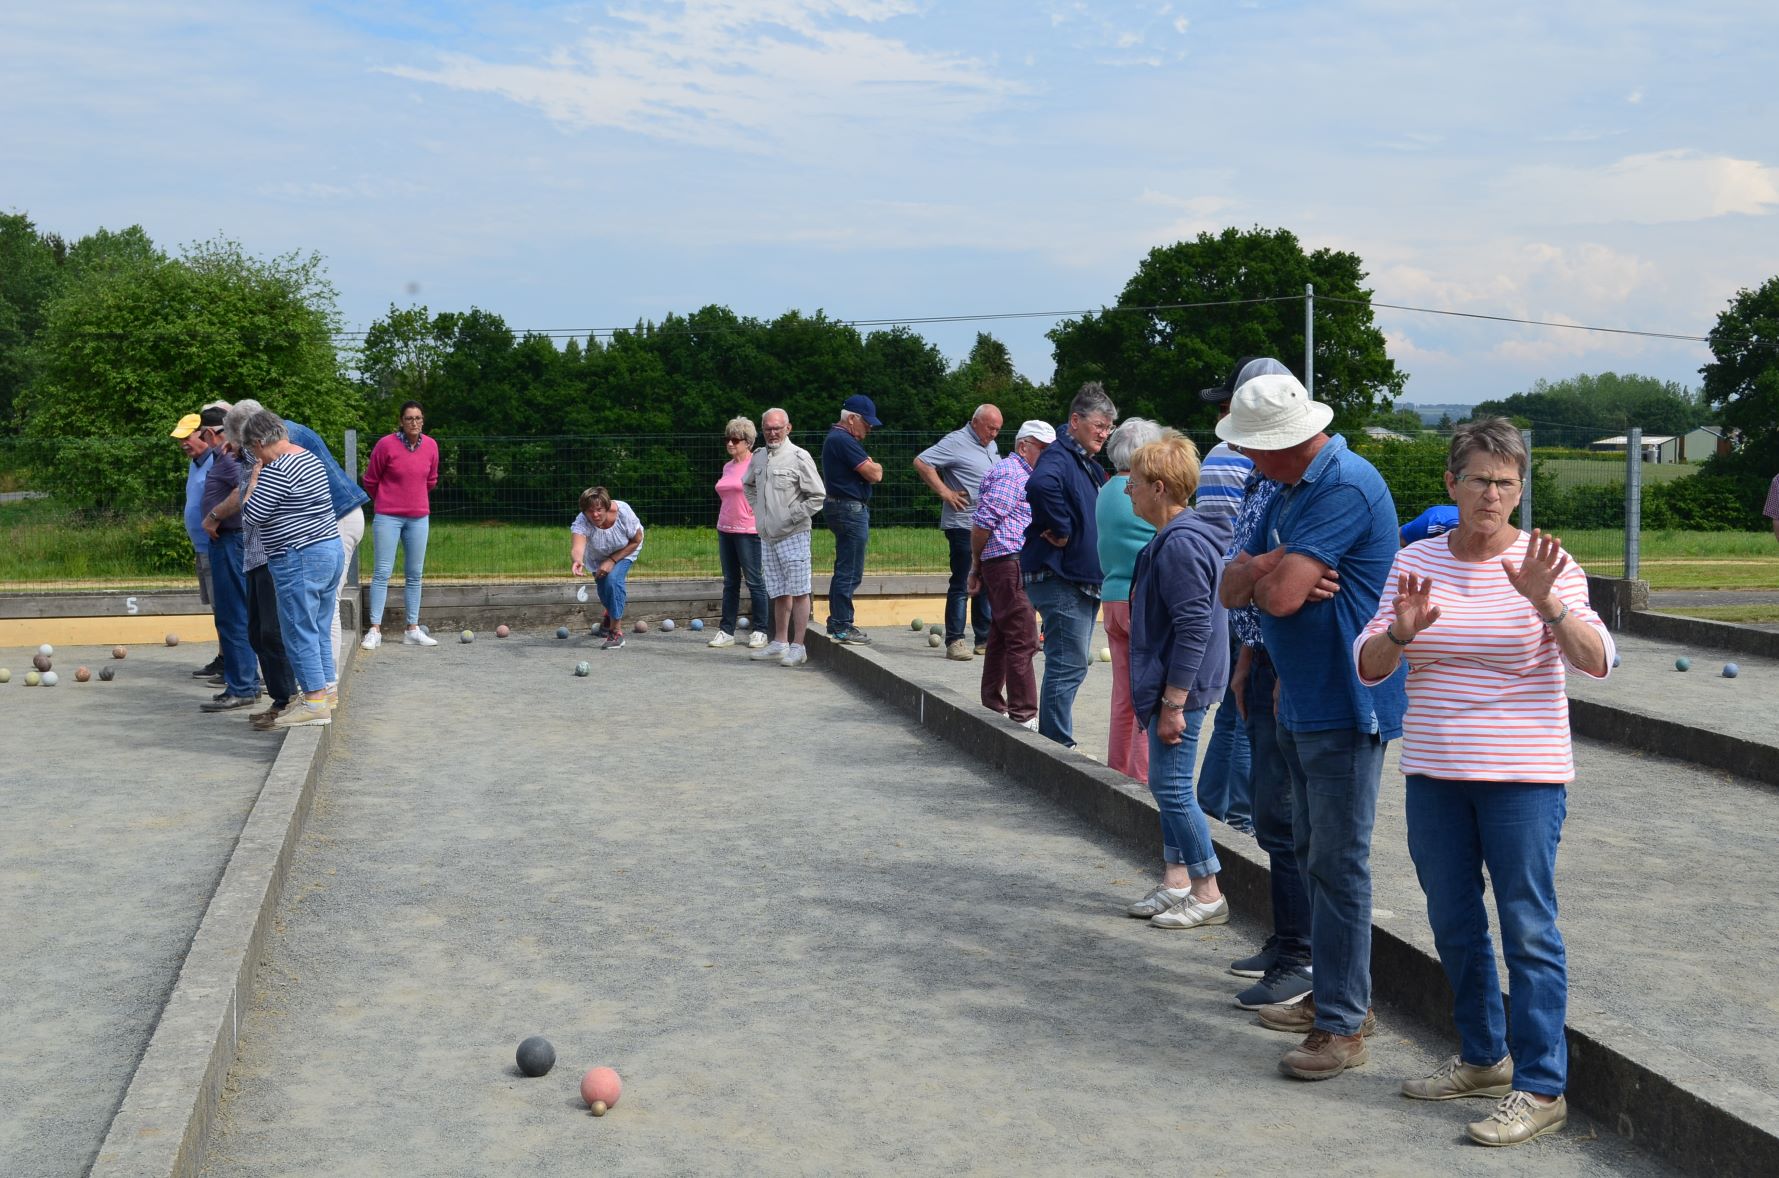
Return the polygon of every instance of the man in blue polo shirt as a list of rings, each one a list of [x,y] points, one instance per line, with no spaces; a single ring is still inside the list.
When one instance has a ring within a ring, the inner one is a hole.
[[[835,537],[836,551],[829,592],[829,609],[826,627],[830,640],[851,644],[869,644],[870,637],[855,624],[853,595],[861,582],[869,532],[869,504],[873,486],[883,479],[882,465],[869,457],[862,444],[872,428],[880,426],[871,397],[856,394],[844,402],[839,421],[829,429],[821,451],[821,476],[828,492],[823,514]]]
[[[1281,1072],[1305,1080],[1327,1079],[1368,1060],[1364,1037],[1376,1028],[1370,1009],[1371,897],[1370,847],[1385,746],[1399,735],[1406,704],[1402,672],[1372,689],[1360,684],[1351,651],[1354,640],[1377,607],[1398,543],[1395,506],[1376,468],[1323,431],[1333,418],[1330,407],[1310,400],[1301,383],[1286,373],[1249,378],[1238,390],[1215,432],[1253,460],[1257,473],[1283,484],[1247,545],[1227,567],[1220,592],[1226,607],[1258,606],[1261,632],[1279,678],[1278,742],[1292,780],[1295,848],[1310,896],[1313,993],[1299,1002],[1261,1007],[1262,1025],[1306,1037],[1280,1060]],[[1316,588],[1333,575],[1340,591],[1322,598]]]

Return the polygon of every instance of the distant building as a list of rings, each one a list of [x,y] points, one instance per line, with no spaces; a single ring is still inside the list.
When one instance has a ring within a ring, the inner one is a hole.
[[[1406,442],[1413,441],[1414,439],[1402,433],[1379,426],[1373,425],[1363,427],[1363,432],[1369,437],[1375,440],[1382,440]]]
[[[1680,456],[1682,440],[1679,436],[1665,435],[1643,435],[1641,439],[1641,461],[1648,463],[1677,463],[1683,460]],[[1624,452],[1630,443],[1626,434],[1596,440],[1588,446],[1592,450],[1606,452]]]
[[[1718,454],[1729,454],[1735,447],[1734,431],[1728,431],[1716,426],[1701,426],[1682,436],[1666,435],[1645,435],[1641,438],[1642,461],[1653,463],[1697,463]],[[1620,435],[1595,440],[1588,448],[1598,451],[1624,451],[1628,443],[1627,436]]]

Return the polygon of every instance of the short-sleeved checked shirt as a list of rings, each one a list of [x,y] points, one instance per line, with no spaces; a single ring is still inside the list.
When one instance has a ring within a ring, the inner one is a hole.
[[[1771,484],[1763,510],[1763,514],[1767,517],[1779,520],[1779,475],[1776,475]]]
[[[1245,480],[1241,502],[1236,517],[1233,550],[1239,552],[1246,547],[1266,516],[1273,499],[1283,485],[1254,472]],[[1246,646],[1260,647],[1264,645],[1260,630],[1258,606],[1250,605],[1230,610],[1230,621],[1240,641]]]
[[[996,463],[982,479],[971,524],[992,533],[981,554],[983,560],[1019,553],[1023,548],[1026,530],[1031,525],[1031,508],[1025,497],[1025,489],[1033,468],[1016,451]]]

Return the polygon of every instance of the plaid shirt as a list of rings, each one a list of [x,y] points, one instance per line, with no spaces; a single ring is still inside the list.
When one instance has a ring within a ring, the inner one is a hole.
[[[1020,553],[1032,517],[1031,508],[1025,497],[1026,484],[1033,469],[1016,451],[996,463],[982,479],[972,519],[973,526],[992,533],[980,556],[984,560]]]
[[[1779,475],[1776,475],[1770,486],[1767,498],[1762,512],[1766,517],[1779,520]]]
[[[1282,488],[1282,484],[1264,477],[1256,472],[1249,475],[1244,484],[1243,497],[1236,518],[1232,553],[1243,551],[1266,516],[1273,499]],[[1263,647],[1264,643],[1261,635],[1258,608],[1252,604],[1230,610],[1230,623],[1243,646]]]

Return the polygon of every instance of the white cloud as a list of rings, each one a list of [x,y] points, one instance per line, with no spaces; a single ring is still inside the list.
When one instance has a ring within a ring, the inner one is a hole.
[[[1625,157],[1604,167],[1589,169],[1545,165],[1515,169],[1499,184],[1497,195],[1501,200],[1524,207],[1526,219],[1545,224],[1597,224],[1615,222],[1650,224],[1690,221],[1733,214],[1762,215],[1779,209],[1779,169],[1754,160],[1705,155],[1688,150],[1669,150]]]
[[[1625,96],[1625,102],[1634,105],[1639,104],[1643,101],[1644,95],[1644,90],[1638,87]]]
[[[500,62],[465,54],[441,55],[433,66],[401,65],[387,68],[394,75],[464,91],[499,94],[570,128],[610,127],[655,138],[712,146],[765,148],[799,146],[815,152],[841,134],[853,140],[872,131],[956,123],[993,109],[1021,87],[994,75],[983,61],[969,56],[921,50],[865,27],[917,11],[904,0],[793,0],[787,4],[752,0],[705,0],[612,12],[615,23],[588,30],[576,41],[530,62]]]

